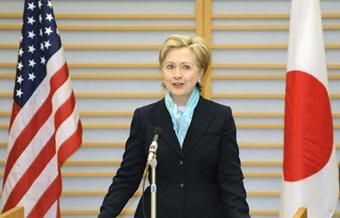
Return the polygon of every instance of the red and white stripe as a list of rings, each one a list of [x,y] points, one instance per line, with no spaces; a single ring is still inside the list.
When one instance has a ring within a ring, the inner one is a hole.
[[[333,139],[333,128],[331,108],[328,91],[328,83],[325,54],[320,8],[320,4],[319,0],[301,0],[297,1],[292,1],[292,5],[290,25],[287,74],[286,81],[284,152],[284,174],[283,189],[281,195],[281,203],[280,218],[292,218],[299,207],[306,207],[307,209],[309,218],[331,218],[335,212],[338,201],[339,185],[337,164]]]
[[[81,145],[81,140],[82,130],[73,92],[66,62],[64,58],[63,50],[62,48],[51,57],[47,63],[47,75],[33,94],[24,106],[20,108],[14,102],[12,113],[9,133],[8,148],[8,155],[5,170],[3,190],[3,212],[18,205],[24,206],[25,217],[59,217],[59,198],[61,191],[61,181],[60,168],[64,161]]]

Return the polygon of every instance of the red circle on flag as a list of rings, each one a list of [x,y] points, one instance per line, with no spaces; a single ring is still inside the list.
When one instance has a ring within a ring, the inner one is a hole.
[[[284,144],[284,180],[294,182],[306,178],[320,171],[328,163],[333,147],[333,130],[332,117],[329,98],[327,90],[319,80],[307,73],[299,71],[291,71],[287,73],[286,84],[285,111]]]

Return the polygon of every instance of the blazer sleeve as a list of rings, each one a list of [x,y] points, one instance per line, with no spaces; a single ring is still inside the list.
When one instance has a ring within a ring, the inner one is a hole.
[[[218,165],[218,179],[225,211],[226,214],[229,214],[225,217],[242,218],[249,218],[249,207],[246,201],[246,193],[243,182],[244,177],[242,172],[241,167],[239,156],[239,152],[237,143],[236,138],[236,128],[235,124],[230,107],[227,108],[225,115],[224,125],[221,142],[220,149],[220,155]]]
[[[134,113],[131,124],[130,130],[130,134],[126,143],[125,150],[122,161],[121,165],[113,179],[111,184],[100,208],[99,218],[112,218],[118,216],[123,208],[127,202],[137,189],[141,180],[144,170],[146,162],[146,155],[144,151],[144,144],[142,135],[141,120],[138,109]]]

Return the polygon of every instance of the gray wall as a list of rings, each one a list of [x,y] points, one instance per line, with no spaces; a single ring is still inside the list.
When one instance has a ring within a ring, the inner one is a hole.
[[[157,97],[122,98],[112,97],[101,97],[101,93],[136,93],[157,94],[163,91],[159,78],[114,79],[114,75],[120,74],[159,75],[159,70],[155,66],[132,68],[128,66],[124,68],[106,67],[102,64],[129,64],[134,63],[157,64],[158,56],[158,49],[76,49],[69,46],[77,45],[160,45],[168,34],[177,33],[194,33],[195,19],[140,19],[71,19],[61,18],[56,21],[59,27],[68,26],[190,26],[185,30],[144,30],[140,31],[106,30],[95,31],[79,30],[60,30],[67,60],[69,64],[75,93],[100,93],[93,97],[78,97],[77,102],[84,126],[84,146],[71,157],[70,161],[95,161],[91,163],[72,163],[63,167],[62,172],[71,172],[63,177],[63,195],[61,199],[61,209],[65,218],[78,217],[96,217],[92,213],[98,210],[111,179],[110,173],[115,172],[119,165],[109,162],[101,163],[97,161],[120,161],[124,150],[123,146],[105,145],[99,143],[124,142],[128,135],[128,127],[115,127],[110,124],[130,124],[131,115],[97,114],[93,112],[133,112],[135,108],[156,101]],[[283,122],[284,100],[282,96],[270,97],[256,95],[252,98],[249,94],[284,94],[285,84],[284,76],[287,53],[285,48],[254,48],[213,49],[212,90],[213,100],[232,107],[238,127],[238,138],[243,169],[246,174],[245,183],[249,195],[248,200],[255,217],[275,217],[279,208],[279,195],[281,184],[281,171],[283,132],[282,126]],[[195,0],[137,0],[133,1],[99,0],[53,0],[55,15],[68,14],[187,14],[195,15]],[[13,24],[17,25],[21,24],[21,18],[8,18],[5,13],[23,13],[23,0],[0,0],[0,84],[0,124],[4,124],[0,130],[0,159],[3,163],[6,151],[7,129],[4,125],[10,121],[7,112],[11,110],[11,99],[1,94],[12,92],[14,79],[4,75],[15,74],[15,67],[1,65],[1,63],[15,63],[17,59],[17,50],[14,45],[18,45],[20,29],[7,29],[3,25]],[[340,0],[322,0],[322,14],[337,13],[337,17],[322,19],[325,25],[338,25],[334,29],[326,28],[324,32],[325,42],[329,47],[326,51],[328,65],[332,65],[328,71],[330,76],[329,89],[331,94],[339,94],[332,101],[333,112],[338,114],[334,116],[334,138],[337,145],[337,156],[340,160],[340,23]],[[249,44],[260,45],[288,45],[288,30],[252,30],[212,30],[212,45],[245,45]],[[213,14],[290,14],[290,0],[222,0],[212,2]],[[289,25],[289,18],[251,19],[213,19],[213,26],[260,26]],[[135,196],[127,206],[126,210],[134,210],[140,196]],[[217,67],[216,64],[241,64],[236,66]],[[94,67],[78,67],[89,63],[95,63]],[[218,79],[218,75],[228,75],[230,79]],[[88,176],[74,174],[80,172],[91,172]],[[111,78],[100,79],[99,75],[110,75]],[[218,97],[218,94],[232,94],[228,97]],[[98,78],[89,78],[89,74],[97,74]],[[279,64],[279,67],[267,67],[271,64]],[[92,172],[104,172],[96,177]],[[0,173],[5,167],[0,163]],[[265,64],[251,67],[249,64]],[[112,126],[104,126],[100,124],[108,124]],[[72,211],[79,215],[71,215]],[[266,212],[270,215],[260,215]],[[252,78],[259,75],[264,77]],[[247,75],[243,78],[238,76]]]

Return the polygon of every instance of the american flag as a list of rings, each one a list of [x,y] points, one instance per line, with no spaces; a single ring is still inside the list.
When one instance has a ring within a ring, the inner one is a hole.
[[[52,7],[51,0],[25,0],[22,31],[16,71],[16,77],[13,98],[13,105],[10,123],[6,165],[5,169],[3,187],[3,212],[19,205],[24,206],[25,217],[60,217],[59,206],[59,197],[62,189],[60,168],[67,158],[81,146],[82,128],[76,106],[74,94],[71,86],[71,82]]]

